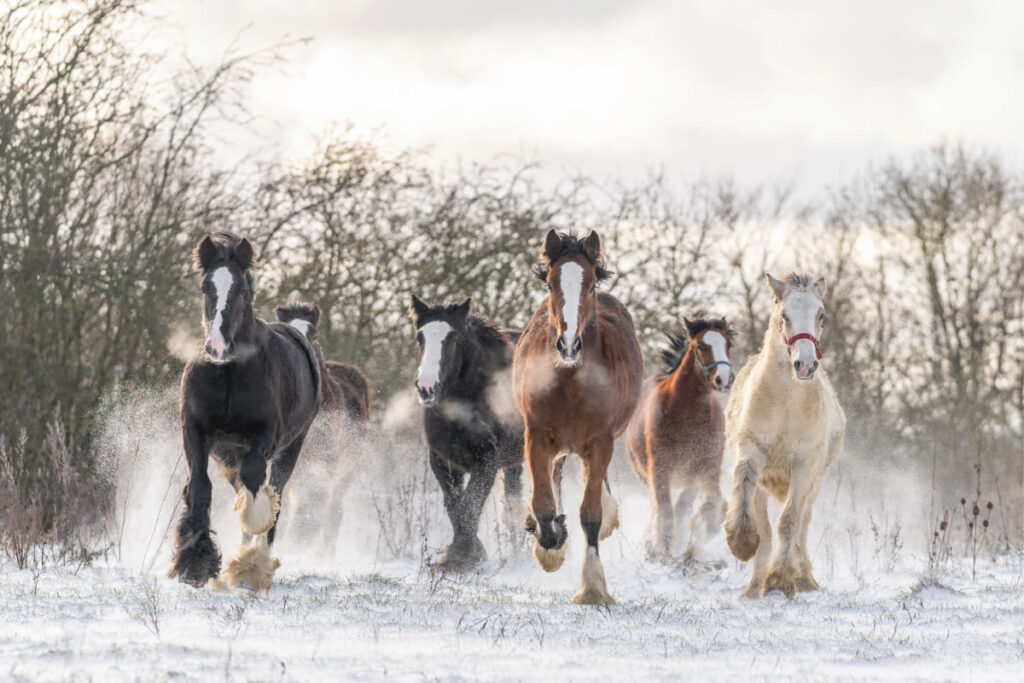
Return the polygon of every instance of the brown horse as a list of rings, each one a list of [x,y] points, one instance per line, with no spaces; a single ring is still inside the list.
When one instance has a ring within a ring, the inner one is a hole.
[[[690,537],[685,559],[691,562],[707,539],[714,535],[723,522],[724,506],[719,484],[725,439],[724,413],[713,392],[729,390],[734,378],[729,357],[733,334],[725,319],[684,319],[686,330],[668,335],[668,345],[662,352],[664,369],[646,381],[640,405],[628,428],[627,445],[636,473],[650,487],[652,510],[652,536],[648,553],[664,559],[671,556],[675,522],[683,522],[699,492],[704,496],[699,511],[690,521]],[[678,489],[674,504],[672,500],[673,485]]]
[[[343,411],[348,418],[356,423],[365,424],[369,420],[372,401],[372,386],[361,370],[355,366],[334,361],[326,361],[319,340],[318,325],[320,317],[319,306],[303,304],[292,304],[285,306],[280,306],[275,310],[278,321],[291,325],[306,335],[316,354],[320,365],[322,378],[322,405],[325,409]]]
[[[572,600],[579,604],[615,604],[608,592],[597,545],[618,526],[617,506],[603,482],[613,453],[614,440],[624,431],[639,399],[644,373],[643,358],[629,311],[609,293],[597,292],[597,284],[610,275],[604,268],[599,235],[593,231],[583,240],[550,230],[536,272],[550,292],[525,329],[514,353],[513,388],[517,405],[525,421],[525,454],[533,485],[531,512],[525,523],[534,540],[534,554],[543,569],[555,572],[564,562],[567,546],[565,515],[559,513],[553,486],[560,487],[562,459],[570,452],[578,454],[583,464],[584,491],[579,517],[588,543],[582,571],[580,590]]]

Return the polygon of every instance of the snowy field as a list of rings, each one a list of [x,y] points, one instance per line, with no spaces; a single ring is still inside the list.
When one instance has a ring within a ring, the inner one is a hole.
[[[342,471],[330,460],[327,434],[318,434],[285,502],[276,554],[283,562],[269,596],[195,590],[165,578],[171,552],[165,531],[173,518],[183,470],[167,396],[149,396],[112,409],[105,442],[117,464],[120,514],[115,536],[104,557],[89,567],[61,566],[19,570],[0,561],[0,678],[14,680],[310,680],[314,679],[479,680],[759,680],[764,679],[1021,680],[1024,655],[1024,555],[979,558],[977,579],[963,559],[943,566],[936,585],[927,584],[926,524],[913,520],[919,501],[875,495],[869,502],[855,492],[885,490],[879,483],[856,478],[850,466],[836,470],[818,502],[811,549],[822,591],[788,601],[778,594],[755,602],[738,600],[750,571],[730,557],[720,534],[709,547],[708,558],[726,560],[724,569],[696,572],[646,561],[643,551],[648,499],[619,454],[610,482],[621,501],[623,528],[601,546],[609,587],[619,604],[609,609],[574,606],[583,539],[574,512],[579,499],[578,467],[567,466],[565,498],[571,531],[569,559],[559,573],[543,574],[527,551],[508,540],[497,523],[497,501],[489,502],[481,534],[492,558],[470,576],[432,576],[426,568],[450,534],[433,481],[427,476],[417,444],[376,439],[359,467]],[[215,479],[214,528],[226,559],[238,539],[227,484]],[[331,491],[342,496],[341,523],[327,534],[317,515]]]

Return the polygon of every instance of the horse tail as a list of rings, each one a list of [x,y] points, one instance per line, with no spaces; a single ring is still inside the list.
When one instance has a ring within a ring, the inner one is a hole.
[[[731,494],[725,522],[725,529],[728,545],[733,554],[742,561],[746,561],[753,557],[758,548],[760,541],[753,509],[753,500],[757,484],[758,474],[753,464],[748,459],[739,459],[736,464],[731,479]]]

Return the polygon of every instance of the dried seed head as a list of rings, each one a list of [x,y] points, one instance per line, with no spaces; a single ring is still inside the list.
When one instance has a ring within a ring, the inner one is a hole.
[[[986,528],[989,526],[989,522],[987,519],[982,522],[984,528]]]
[[[940,529],[941,531],[945,531],[947,528],[947,523],[946,521],[942,521],[940,525]]]
[[[988,510],[992,510],[993,508],[993,503],[990,501],[989,501],[986,506]]]
[[[966,500],[963,496],[960,501],[961,505],[965,505],[966,504]]]
[[[938,538],[937,537],[939,536],[939,532],[937,531],[934,532],[934,537]]]
[[[968,527],[969,529],[973,529],[974,525],[974,523],[972,522],[968,522]]]
[[[972,511],[974,516],[978,516],[980,514],[980,510],[977,504],[975,504]]]

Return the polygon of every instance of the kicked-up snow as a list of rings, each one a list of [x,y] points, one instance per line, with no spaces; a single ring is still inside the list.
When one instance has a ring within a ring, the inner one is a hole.
[[[268,596],[194,589],[166,578],[171,556],[168,532],[183,479],[170,396],[150,396],[114,411],[103,442],[116,458],[119,519],[104,557],[90,565],[18,569],[0,559],[0,678],[14,680],[585,680],[1021,680],[1024,653],[1024,554],[983,552],[973,579],[968,560],[956,559],[929,573],[926,549],[931,533],[919,514],[920,500],[880,494],[885,486],[848,465],[831,474],[818,501],[809,544],[821,590],[788,600],[777,593],[758,601],[739,600],[750,570],[730,556],[720,533],[709,546],[701,570],[646,560],[644,546],[648,498],[618,453],[610,481],[619,500],[622,528],[600,546],[609,588],[619,604],[606,609],[573,605],[584,545],[578,522],[579,468],[567,465],[564,501],[570,528],[569,557],[561,571],[547,575],[537,566],[524,540],[511,538],[500,524],[499,485],[487,506],[480,534],[492,558],[469,576],[435,576],[428,569],[451,534],[415,432],[400,439],[370,438],[360,459],[336,457],[330,445],[345,438],[321,423],[282,502],[281,537],[273,552],[283,562]],[[214,483],[213,524],[225,560],[234,552],[241,534],[231,508],[233,493],[211,467]]]

